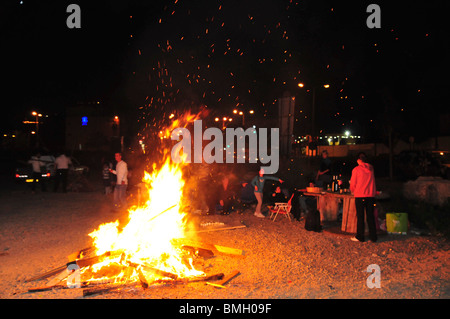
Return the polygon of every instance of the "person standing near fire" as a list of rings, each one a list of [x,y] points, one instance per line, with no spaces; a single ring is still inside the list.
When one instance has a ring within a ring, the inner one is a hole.
[[[128,170],[127,163],[122,160],[122,154],[119,152],[115,154],[115,159],[117,162],[115,170],[110,169],[109,171],[113,174],[115,174],[117,178],[116,183],[114,190],[114,205],[117,209],[122,207],[126,207],[127,203],[126,198],[126,194],[128,182]]]
[[[357,241],[364,242],[365,228],[365,221],[364,217],[366,217],[369,230],[369,239],[373,242],[377,241],[376,223],[374,213],[374,208],[376,192],[376,187],[373,166],[367,162],[367,158],[365,153],[359,153],[357,160],[358,165],[353,169],[350,181],[350,189],[355,198],[355,205],[357,217],[357,232],[355,237],[351,238],[352,241]]]
[[[55,180],[54,188],[54,192],[57,192],[60,183],[62,183],[62,189],[63,193],[67,193],[67,183],[69,167],[72,163],[70,157],[68,157],[63,153],[61,153],[55,160],[54,164],[55,164],[56,173]]]
[[[45,192],[46,190],[46,186],[44,178],[42,178],[42,171],[45,166],[45,162],[41,160],[41,155],[42,154],[38,153],[36,155],[32,156],[28,163],[32,165],[32,177],[33,181],[32,186],[32,192],[34,195],[36,187],[36,183],[39,181],[42,191]]]
[[[332,163],[329,157],[327,150],[322,151],[322,158],[321,162],[320,167],[316,176],[316,182],[317,186],[326,188],[328,186],[326,185],[331,186],[332,180]]]
[[[261,213],[261,209],[263,201],[263,194],[264,184],[266,180],[271,180],[278,181],[282,184],[284,182],[280,179],[276,177],[268,176],[264,176],[264,169],[260,168],[259,175],[254,177],[251,183],[251,184],[254,188],[254,193],[257,200],[257,204],[256,209],[254,214],[256,217],[265,218],[265,216]]]

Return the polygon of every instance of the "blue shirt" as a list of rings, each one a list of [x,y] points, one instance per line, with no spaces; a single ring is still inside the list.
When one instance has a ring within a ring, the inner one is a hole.
[[[251,184],[255,190],[254,191],[254,192],[261,193],[263,192],[263,188],[264,186],[265,180],[270,180],[279,181],[279,178],[268,176],[262,176],[262,177],[258,175],[259,176],[254,177],[254,178],[251,183]],[[256,190],[255,188],[256,185]]]

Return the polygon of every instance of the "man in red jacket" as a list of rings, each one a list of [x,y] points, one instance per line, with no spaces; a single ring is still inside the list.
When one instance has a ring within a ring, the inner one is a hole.
[[[367,162],[367,158],[365,153],[360,153],[357,160],[358,166],[353,169],[350,181],[350,189],[355,198],[355,204],[357,216],[357,235],[351,239],[354,241],[364,242],[365,225],[364,218],[366,215],[369,232],[369,237],[372,242],[376,242],[377,240],[376,226],[374,214],[374,208],[376,191],[376,187],[373,166]]]

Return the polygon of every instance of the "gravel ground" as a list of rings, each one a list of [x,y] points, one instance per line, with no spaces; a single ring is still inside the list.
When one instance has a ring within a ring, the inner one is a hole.
[[[380,235],[378,243],[367,243],[352,242],[349,235],[340,233],[336,224],[324,225],[325,229],[320,233],[305,231],[303,221],[290,221],[280,215],[275,222],[255,217],[251,210],[227,215],[193,215],[193,220],[198,224],[210,223],[209,227],[199,228],[206,231],[219,225],[227,226],[246,225],[243,229],[198,232],[198,241],[245,250],[244,257],[218,254],[211,258],[202,258],[196,261],[207,274],[223,273],[227,275],[237,270],[241,273],[229,282],[226,289],[218,289],[202,282],[183,284],[154,285],[145,290],[139,286],[128,287],[118,291],[84,297],[81,289],[55,289],[51,291],[28,293],[27,289],[45,285],[45,280],[26,283],[26,279],[65,264],[70,254],[91,245],[91,239],[86,235],[103,223],[125,218],[128,214],[111,211],[111,198],[98,192],[82,193],[43,193],[31,194],[27,191],[16,190],[2,193],[0,207],[0,299],[70,299],[81,298],[104,299],[166,299],[326,299],[335,298],[354,299],[446,299],[450,297],[449,243],[444,238],[428,236],[406,235]],[[367,288],[366,281],[369,275],[366,269],[370,264],[379,265],[381,273],[381,288]]]

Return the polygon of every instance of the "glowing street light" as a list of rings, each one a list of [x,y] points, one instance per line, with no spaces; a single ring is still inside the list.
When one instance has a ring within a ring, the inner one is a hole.
[[[312,107],[312,120],[311,118],[312,126],[312,136],[315,136],[315,108],[316,92],[316,88],[319,86],[313,86],[312,89],[313,96]],[[324,83],[323,88],[327,89],[331,87],[330,86],[329,84],[325,84]],[[305,85],[302,83],[298,83],[299,88],[303,88]]]
[[[31,132],[32,135],[36,134],[36,147],[39,147],[39,117],[42,117],[42,114],[35,111],[32,111],[31,113],[34,117],[35,115],[36,131],[37,132]]]
[[[245,112],[243,111],[239,111],[241,110],[234,109],[233,112],[234,114],[238,114],[238,115],[242,116],[242,126],[245,126]],[[255,111],[251,110],[250,109],[249,114],[254,114],[254,112]]]

